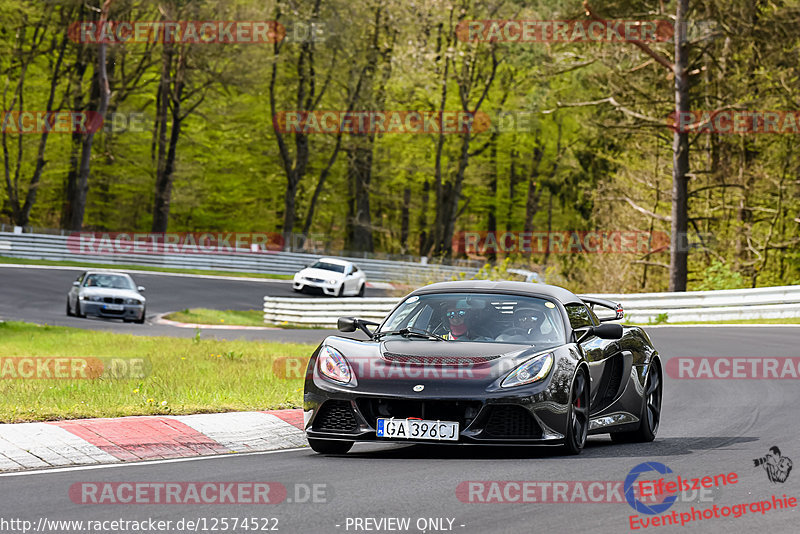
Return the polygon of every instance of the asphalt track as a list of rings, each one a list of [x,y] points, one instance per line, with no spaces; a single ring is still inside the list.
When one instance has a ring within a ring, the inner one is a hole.
[[[487,532],[539,533],[544,532],[622,532],[631,530],[629,517],[636,514],[628,503],[472,503],[460,501],[455,489],[464,481],[621,481],[641,462],[661,462],[686,479],[736,472],[738,481],[722,488],[703,502],[677,502],[665,513],[682,513],[772,499],[772,495],[800,498],[800,472],[791,472],[785,483],[770,483],[763,468],[754,467],[753,459],[764,456],[770,447],[779,446],[783,455],[800,462],[800,416],[797,411],[798,385],[796,380],[680,380],[666,376],[664,391],[663,416],[657,439],[651,444],[615,445],[605,436],[592,437],[579,457],[564,457],[556,449],[538,448],[377,445],[357,445],[348,456],[321,457],[307,449],[270,453],[85,469],[72,469],[0,476],[0,520],[23,519],[38,524],[39,520],[172,520],[173,527],[179,519],[205,519],[207,530],[222,518],[278,518],[278,532],[303,533],[380,532],[423,532],[418,520],[443,517],[446,528],[424,530],[428,532],[482,533]],[[77,504],[68,497],[71,485],[78,482],[136,482],[280,482],[290,489],[289,499],[297,501],[292,488],[297,484],[325,484],[326,502],[287,502],[265,505],[215,505]],[[664,361],[681,356],[800,357],[800,328],[675,327],[654,329],[649,332]],[[646,531],[669,532],[797,532],[799,508],[762,513],[751,510],[739,518],[713,518],[677,526],[650,527]],[[0,291],[0,313],[7,318],[35,318],[37,307],[44,307],[43,296],[26,285],[31,305],[11,314],[6,300],[27,290],[2,284]],[[355,528],[356,518],[410,518],[409,528],[400,530]],[[64,283],[47,285],[54,293],[63,293]],[[54,319],[61,310],[46,305]],[[136,279],[145,285],[153,286],[152,280]],[[79,532],[68,528],[57,532]],[[2,532],[13,532],[7,525]]]
[[[174,275],[169,273],[131,274],[136,283],[146,288],[147,310],[147,324],[139,325],[110,319],[68,317],[65,313],[66,297],[72,283],[85,268],[52,268],[10,267],[0,265],[0,319],[15,320],[46,324],[151,336],[193,337],[195,330],[152,323],[156,315],[184,309],[201,307],[223,310],[250,310],[263,308],[263,296],[309,296],[295,293],[287,281],[247,279],[221,279]],[[330,332],[304,329],[278,329],[257,331],[245,330],[221,330],[201,329],[201,336],[225,339],[243,339],[318,343]],[[367,287],[366,296],[384,296],[384,291]]]

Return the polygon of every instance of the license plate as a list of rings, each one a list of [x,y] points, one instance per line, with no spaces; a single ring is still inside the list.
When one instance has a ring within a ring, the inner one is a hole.
[[[103,307],[103,309],[114,311],[120,311],[124,310],[124,306],[123,305],[113,304],[108,304]]]
[[[457,441],[459,433],[459,423],[455,422],[409,419],[391,419],[381,418],[377,420],[377,437],[404,439],[415,439],[448,440]]]

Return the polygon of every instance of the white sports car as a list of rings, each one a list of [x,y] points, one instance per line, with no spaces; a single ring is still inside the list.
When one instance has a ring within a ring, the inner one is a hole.
[[[302,292],[308,289],[321,290],[325,295],[338,296],[363,296],[366,284],[366,275],[354,263],[340,259],[324,257],[296,273],[293,280],[293,289],[298,292]]]

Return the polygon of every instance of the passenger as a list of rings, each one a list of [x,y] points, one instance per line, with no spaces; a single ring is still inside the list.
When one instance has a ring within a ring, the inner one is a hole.
[[[470,310],[465,300],[460,300],[454,305],[448,305],[446,313],[448,331],[444,338],[450,340],[471,340],[469,319],[470,321]]]

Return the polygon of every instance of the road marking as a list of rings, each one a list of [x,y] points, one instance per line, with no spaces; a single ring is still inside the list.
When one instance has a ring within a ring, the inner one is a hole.
[[[654,325],[622,325],[625,326],[637,326],[648,329],[655,328],[709,328],[732,327],[764,328],[781,327],[785,327],[796,328],[800,327],[800,324],[722,324],[718,324],[710,323],[708,324],[671,325],[670,324]]]
[[[205,279],[271,283],[287,283],[291,284],[293,280],[280,279],[243,277],[212,275],[207,275],[153,271],[132,270],[123,268],[116,269],[112,268],[87,266],[56,266],[0,263],[0,267],[34,269],[64,270],[77,271],[85,271],[89,270],[96,271],[123,272],[128,273],[148,275],[167,276]]]
[[[127,467],[134,467],[193,461],[259,455],[263,455],[310,450],[307,446],[289,449],[241,453],[231,453],[227,454],[195,457],[140,461],[110,464],[77,466],[34,470],[20,472],[0,473],[0,478],[5,477],[25,476],[87,470]]]

